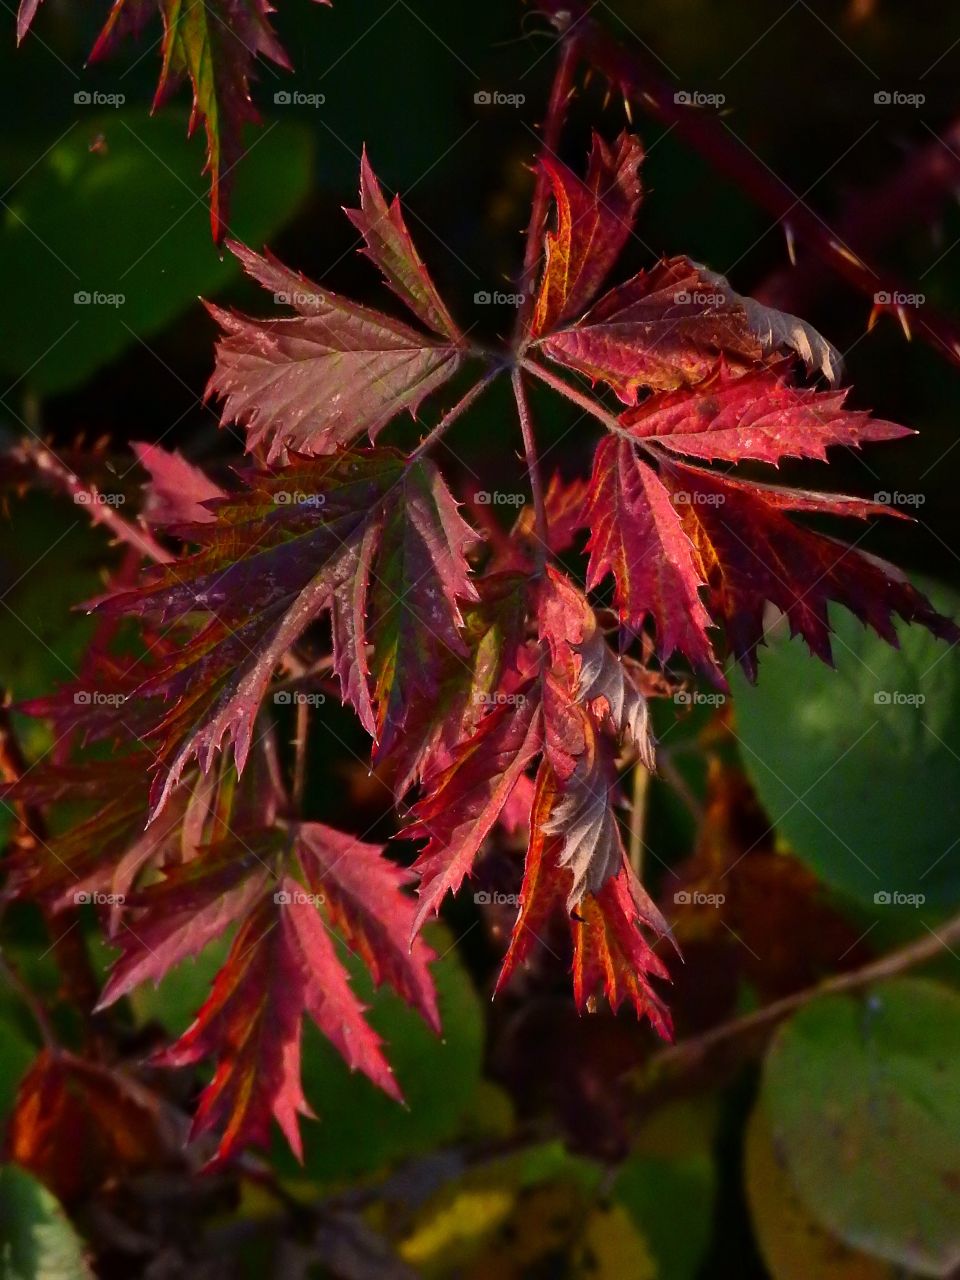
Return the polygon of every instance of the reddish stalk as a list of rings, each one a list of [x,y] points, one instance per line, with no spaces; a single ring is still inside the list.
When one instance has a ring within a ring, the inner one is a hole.
[[[831,229],[714,114],[675,102],[675,88],[640,49],[625,50],[591,17],[581,0],[539,0],[539,7],[560,30],[569,25],[575,29],[577,45],[582,56],[624,94],[637,100],[654,118],[670,126],[718,171],[732,182],[845,281],[872,301],[878,293],[917,293],[916,289],[886,272],[882,273]],[[960,364],[960,325],[927,304],[917,319],[917,330],[927,343],[955,364]]]
[[[512,381],[523,438],[526,461],[534,505],[536,534],[538,544],[536,553],[538,572],[542,573],[545,566],[549,545],[544,491],[533,431],[532,420],[520,369],[514,369],[512,376]]]

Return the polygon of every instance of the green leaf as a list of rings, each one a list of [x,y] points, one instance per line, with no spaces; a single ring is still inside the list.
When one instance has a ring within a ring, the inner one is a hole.
[[[771,1045],[764,1068],[761,1102],[770,1123],[774,1146],[786,1166],[801,1201],[814,1218],[849,1245],[928,1276],[946,1276],[960,1264],[960,1223],[955,1206],[960,1182],[960,995],[926,980],[900,979],[875,987],[863,996],[828,996],[810,1003],[782,1028]]]
[[[41,395],[63,391],[80,384],[138,340],[164,328],[202,295],[213,296],[236,278],[240,271],[233,257],[222,260],[210,239],[206,185],[195,147],[185,143],[186,118],[174,112],[151,118],[145,110],[123,109],[88,118],[67,132],[16,185],[0,216],[0,253],[5,263],[4,333],[0,348],[0,369]],[[290,217],[309,189],[312,147],[307,131],[289,122],[275,125],[252,146],[237,181],[231,231],[251,243],[260,244]],[[76,295],[90,296],[88,303],[75,302]]]
[[[834,671],[812,660],[801,640],[774,641],[762,664],[756,688],[735,672],[732,676],[736,725],[743,760],[772,822],[801,858],[830,886],[888,911],[896,905],[896,895],[923,895],[927,909],[948,909],[960,900],[960,859],[949,853],[960,829],[960,789],[956,784],[960,750],[960,653],[919,628],[898,627],[902,648],[893,650],[843,610],[831,614],[837,633]],[[931,593],[939,608],[960,617],[960,601],[935,587]]]
[[[22,1169],[12,1165],[0,1167],[0,1274],[6,1280],[91,1280],[94,1274],[86,1260],[84,1248],[58,1201],[43,1185]]]
[[[715,1184],[713,1147],[715,1120],[712,1098],[663,1106],[653,1115],[639,1135],[633,1152],[621,1167],[612,1188],[613,1197],[626,1208],[644,1239],[657,1266],[657,1275],[674,1280],[696,1280],[711,1237]]]
[[[453,1137],[465,1124],[480,1084],[483,1048],[484,1020],[477,993],[442,928],[427,930],[425,935],[441,958],[431,966],[437,987],[443,1037],[432,1032],[422,1019],[389,990],[373,991],[366,971],[354,957],[342,952],[354,990],[371,1010],[369,1021],[386,1042],[385,1048],[407,1105],[398,1105],[357,1073],[351,1073],[335,1050],[310,1027],[304,1029],[302,1073],[303,1090],[320,1123],[304,1124],[304,1171],[295,1164],[288,1151],[278,1143],[273,1156],[282,1172],[305,1174],[319,1181],[339,1180],[372,1172],[395,1160],[427,1150]]]

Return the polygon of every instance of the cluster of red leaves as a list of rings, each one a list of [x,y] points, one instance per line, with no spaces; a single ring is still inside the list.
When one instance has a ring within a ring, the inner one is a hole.
[[[630,761],[654,768],[647,699],[671,687],[665,664],[678,657],[721,685],[728,653],[753,676],[767,608],[774,605],[819,658],[830,661],[828,602],[839,602],[894,644],[896,615],[949,637],[959,632],[889,566],[795,523],[792,514],[879,515],[876,503],[743,481],[702,464],[824,457],[827,447],[898,438],[905,429],[844,407],[844,393],[800,384],[795,352],[832,370],[827,346],[796,319],[763,311],[706,270],[680,258],[662,262],[595,298],[630,234],[640,201],[640,144],[626,133],[611,148],[596,139],[584,182],[552,158],[540,163],[557,205],[536,300],[509,356],[525,438],[531,429],[522,380],[533,375],[588,406],[604,427],[589,481],[551,485],[535,520],[522,514],[507,545],[488,555],[423,446],[408,455],[376,442],[386,425],[443,385],[466,360],[482,358],[453,322],[412,243],[397,201],[388,205],[364,156],[360,209],[348,213],[385,280],[422,328],[356,304],[239,245],[231,246],[249,273],[294,313],[262,320],[211,308],[222,329],[210,386],[257,459],[228,494],[176,457],[155,449],[140,452],[151,474],[147,518],[182,550],[94,603],[111,638],[133,619],[140,637],[134,658],[96,642],[78,682],[27,709],[54,719],[61,749],[8,794],[34,806],[67,800],[87,813],[62,834],[13,861],[9,891],[63,909],[80,890],[124,896],[105,921],[121,952],[102,996],[106,1005],[234,928],[232,949],[194,1025],[158,1059],[174,1067],[213,1057],[218,1065],[197,1109],[193,1130],[221,1132],[220,1159],[268,1136],[271,1115],[298,1149],[298,1116],[309,1112],[299,1084],[300,1021],[308,1013],[350,1063],[395,1097],[399,1090],[338,957],[330,930],[436,1027],[437,1011],[420,926],[473,871],[495,824],[530,826],[519,912],[497,986],[502,985],[559,916],[568,921],[577,1007],[627,1000],[666,1037],[671,1021],[650,980],[667,974],[654,945],[668,928],[626,860],[617,814],[620,769]],[[374,760],[401,800],[413,796],[403,836],[425,844],[409,873],[365,842],[300,817],[277,764],[268,696],[279,680],[308,679],[297,646],[321,618],[330,635],[330,665],[373,743]],[[618,414],[548,370],[541,357],[607,385],[624,405]],[[614,650],[587,593],[612,576],[620,645]],[[557,564],[587,529],[585,589]],[[71,748],[111,741],[121,753],[74,763]],[[470,404],[489,373],[435,427],[431,442]],[[416,879],[419,904],[401,890]]]
[[[257,56],[263,56],[287,71],[292,67],[269,22],[273,7],[268,0],[113,0],[107,19],[90,54],[91,63],[111,54],[128,35],[137,36],[159,12],[163,26],[161,73],[154,100],[154,110],[165,103],[184,81],[189,81],[193,99],[189,134],[202,122],[207,139],[207,169],[211,177],[210,204],[213,239],[219,244],[226,232],[233,172],[243,155],[243,128],[260,120],[250,98],[250,84]],[[27,35],[42,0],[20,0],[17,22],[18,43]]]

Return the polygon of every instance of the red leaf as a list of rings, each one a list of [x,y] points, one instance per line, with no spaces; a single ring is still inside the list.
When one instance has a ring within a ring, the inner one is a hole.
[[[609,573],[614,576],[614,598],[622,624],[639,632],[648,617],[656,624],[656,650],[663,662],[679,651],[695,665],[717,677],[719,673],[706,630],[711,621],[699,592],[706,585],[700,560],[666,488],[651,467],[637,457],[634,447],[624,439],[608,435],[598,446],[582,522],[590,528],[587,587],[594,590]]]
[[[737,367],[761,361],[761,345],[750,329],[740,299],[718,290],[689,260],[680,257],[662,261],[649,271],[643,271],[604,295],[578,323],[544,336],[539,343],[550,358],[593,379],[606,381],[625,405],[636,404],[638,389],[673,390],[699,382],[712,371],[721,352]]]
[[[789,491],[737,481],[673,461],[662,463],[661,476],[683,518],[685,530],[696,547],[701,577],[710,583],[707,606],[715,621],[724,625],[729,647],[751,679],[756,675],[756,648],[762,640],[764,606],[768,600],[787,616],[792,634],[802,634],[814,655],[831,663],[830,632],[827,603],[836,600],[892,644],[898,644],[893,615],[926,626],[932,633],[946,639],[960,639],[960,628],[942,615],[890,565],[794,524],[782,512],[787,509],[863,516],[885,511],[884,507],[849,498]]]
[[[212,1055],[219,1059],[215,1076],[203,1093],[193,1123],[193,1135],[222,1129],[222,1138],[213,1164],[223,1164],[248,1143],[268,1145],[271,1117],[275,1118],[297,1156],[302,1155],[298,1116],[311,1114],[302,1092],[299,1069],[301,1018],[308,1013],[353,1069],[359,1069],[388,1094],[400,1101],[400,1091],[339,961],[332,940],[315,908],[297,882],[286,876],[273,900],[266,899],[242,922],[225,965],[216,978],[211,996],[182,1038],[154,1060],[161,1066],[186,1066]]]
[[[216,518],[208,505],[213,500],[225,497],[225,491],[209,479],[202,470],[186,460],[179,451],[168,451],[155,444],[132,442],[131,446],[140,464],[149,472],[150,480],[145,487],[144,517],[154,526],[211,521]]]
[[[398,197],[387,205],[364,148],[361,163],[361,210],[345,209],[347,216],[364,238],[367,246],[363,251],[382,272],[387,284],[428,328],[457,342],[461,341],[461,335],[439,295],[415,247],[405,224]]]
[[[645,927],[661,937],[669,933],[665,922],[640,885],[622,855],[614,876],[595,894],[589,893],[578,899],[575,910],[568,908],[572,878],[570,870],[561,864],[563,842],[553,821],[562,793],[551,766],[545,761],[540,767],[531,818],[531,832],[520,899],[521,905],[496,987],[498,992],[548,932],[552,919],[561,912],[567,916],[574,948],[573,963],[574,994],[579,1009],[591,1007],[595,996],[603,992],[615,1011],[626,997],[631,1000],[639,1016],[646,1016],[661,1036],[668,1039],[671,1034],[670,1016],[649,983],[649,975],[666,978],[669,974],[642,934]]]
[[[203,857],[166,868],[164,878],[128,899],[121,926],[113,941],[123,949],[101,994],[98,1008],[105,1008],[149,979],[157,986],[168,971],[189,956],[196,956],[260,899],[270,874],[267,858],[274,854],[279,843],[266,832],[248,833],[246,840],[237,835],[203,851]]]
[[[580,592],[560,573],[550,568],[544,581],[539,621],[541,637],[549,649],[550,662],[544,677],[545,755],[557,780],[558,798],[544,830],[562,837],[558,863],[573,872],[567,904],[571,911],[586,891],[598,891],[618,870],[624,854],[613,808],[617,781],[616,758],[618,740],[628,735],[639,750],[641,762],[652,771],[654,761],[646,701],[632,681],[623,663],[612,654],[597,626],[595,615]]]
[[[417,930],[431,912],[436,912],[447,891],[456,893],[466,875],[470,874],[480,848],[507,803],[520,777],[541,748],[540,706],[535,686],[528,686],[507,702],[498,705],[481,720],[476,732],[455,751],[452,765],[425,783],[425,793],[412,810],[412,822],[403,833],[406,838],[428,840],[413,867],[421,879],[415,925]]]
[[[434,954],[420,937],[411,945],[416,905],[401,889],[416,877],[385,857],[382,849],[318,823],[303,823],[295,828],[296,847],[304,875],[312,890],[324,898],[324,908],[333,926],[365,964],[376,984],[386,981],[439,1033],[440,1023],[435,992],[428,965]]]
[[[834,444],[857,447],[866,442],[896,439],[913,434],[909,429],[871,417],[867,412],[843,409],[846,391],[824,392],[788,385],[787,367],[755,370],[737,377],[723,366],[693,389],[656,395],[621,416],[621,424],[640,440],[651,440],[676,453],[708,460],[739,461],[752,460],[776,464],[784,457],[826,458],[826,449]]]
[[[557,227],[546,234],[544,269],[531,327],[535,336],[549,331],[566,318],[578,315],[591,301],[630,236],[642,194],[638,171],[643,154],[639,139],[623,131],[611,150],[595,132],[585,183],[551,155],[543,155],[538,163],[552,185],[557,211]]]
[[[459,366],[462,351],[454,342],[426,336],[384,314],[335,295],[286,268],[268,253],[262,257],[231,241],[228,246],[252,277],[275,295],[275,300],[296,310],[295,317],[256,320],[212,306],[208,308],[225,332],[217,344],[215,367],[206,391],[224,400],[223,423],[246,426],[248,451],[266,444],[268,462],[284,458],[288,449],[305,454],[327,453],[367,432],[372,440],[391,419],[405,409],[415,414],[422,399],[449,379]]]

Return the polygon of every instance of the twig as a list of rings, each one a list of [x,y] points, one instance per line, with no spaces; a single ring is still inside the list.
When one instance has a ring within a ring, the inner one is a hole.
[[[549,537],[544,492],[530,413],[520,369],[514,369],[512,376],[512,383],[521,425],[525,455],[534,506],[537,541],[536,556],[538,568],[541,574],[545,565],[549,546]]]
[[[302,807],[306,781],[307,747],[309,728],[309,708],[305,698],[300,697],[296,704],[296,734],[294,742],[294,764],[292,786],[292,801],[296,813],[302,817]]]
[[[633,768],[633,779],[629,828],[629,843],[628,856],[630,864],[638,878],[642,879],[643,872],[644,834],[650,779],[651,775],[643,761],[638,757]]]
[[[698,1036],[669,1047],[653,1056],[643,1074],[652,1082],[657,1082],[701,1067],[720,1050],[753,1034],[760,1034],[764,1039],[774,1026],[796,1010],[822,996],[858,990],[880,980],[891,977],[922,964],[936,959],[955,942],[960,942],[960,914],[934,932],[855,970],[832,976],[814,986],[780,999],[750,1013],[724,1023]]]
[[[627,96],[632,96],[655,118],[668,125],[712,165],[816,255],[857,290],[872,300],[879,293],[916,293],[903,282],[875,269],[859,252],[844,242],[770,169],[748,149],[718,116],[677,102],[674,88],[640,49],[625,50],[590,16],[582,0],[538,0],[539,9],[559,28],[574,27],[581,54]],[[925,340],[954,363],[960,363],[960,325],[927,304],[917,326]]]
[[[157,563],[170,563],[174,557],[155,540],[149,532],[126,520],[112,503],[101,501],[102,495],[96,486],[86,484],[42,442],[23,440],[20,447],[25,458],[31,461],[39,473],[49,479],[55,487],[64,493],[85,510],[92,523],[104,525],[119,541],[136,549],[140,554]]]

